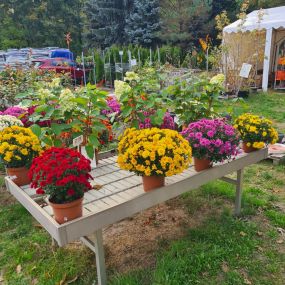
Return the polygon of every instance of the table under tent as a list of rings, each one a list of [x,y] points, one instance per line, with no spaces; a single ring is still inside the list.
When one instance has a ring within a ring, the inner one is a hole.
[[[252,70],[248,81],[251,87],[261,88],[266,92],[270,86],[276,89],[285,89],[285,6],[261,10],[257,10],[249,13],[244,21],[239,20],[225,27],[223,31],[223,42],[225,46],[224,60],[225,70],[229,86],[238,76],[243,63],[247,63],[252,65]]]

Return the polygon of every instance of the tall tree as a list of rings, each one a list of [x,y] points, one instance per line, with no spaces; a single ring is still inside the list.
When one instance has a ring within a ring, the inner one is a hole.
[[[221,11],[227,11],[227,14],[231,20],[234,20],[239,9],[240,4],[238,2],[239,0],[238,1],[228,0],[213,0],[212,7],[211,18],[214,18],[221,13],[223,12]]]
[[[71,32],[73,40],[71,47],[77,50],[81,50],[81,14],[82,2],[85,0],[0,0],[0,48],[5,48],[12,47],[16,48],[30,46],[30,47],[59,46],[65,46],[64,36],[67,32]]]
[[[85,7],[86,19],[87,23],[85,35],[86,43],[87,46],[99,46],[104,48],[112,45],[113,44],[119,44],[123,43],[124,37],[125,13],[125,0],[87,0]]]
[[[202,37],[206,37],[206,35],[210,34],[210,32],[215,23],[214,24],[214,19],[211,18],[211,14],[213,2],[213,0],[193,0],[193,3],[191,9],[190,8],[191,16],[189,29],[192,36],[192,40],[196,41],[200,38]]]
[[[174,0],[170,1],[166,0],[162,0],[160,4],[162,9],[160,11],[161,15],[162,27],[160,35],[161,40],[173,44],[181,44],[186,43],[192,38],[191,34],[189,30],[189,24],[191,17],[189,12],[189,8],[192,4],[192,0]]]
[[[126,24],[125,29],[126,35],[130,43],[139,44],[147,46],[151,46],[157,42],[157,33],[160,28],[159,11],[159,0],[134,0],[133,10],[129,14],[126,20]]]
[[[284,6],[285,5],[285,1],[283,0],[251,0],[250,3],[250,7],[249,9],[251,10],[263,8],[271,8],[280,6]],[[240,1],[242,0],[237,0]]]
[[[212,0],[161,0],[161,12],[162,30],[160,34],[160,38],[164,41],[170,44],[178,44],[184,47],[188,47],[190,43],[207,34],[209,30],[209,22],[211,13],[212,5]]]

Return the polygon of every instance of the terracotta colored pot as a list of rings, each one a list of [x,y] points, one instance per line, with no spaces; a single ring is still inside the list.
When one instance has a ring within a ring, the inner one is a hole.
[[[256,148],[252,147],[253,146],[248,147],[246,142],[243,142],[242,144],[242,148],[245,153],[249,153],[258,150]]]
[[[194,167],[197,172],[199,172],[203,170],[208,169],[212,167],[211,161],[207,159],[199,159],[195,157],[194,158]]]
[[[25,167],[20,167],[16,168],[6,168],[7,172],[8,175],[11,176],[14,183],[19,186],[22,186],[30,184],[31,180],[30,180],[28,175],[29,169]],[[15,178],[12,177],[14,176]]]
[[[142,177],[144,190],[146,192],[148,192],[154,189],[162,187],[165,185],[165,177],[161,176],[144,176]]]
[[[187,124],[183,124],[182,126],[182,130],[183,132],[186,128],[187,130],[188,125]]]
[[[78,218],[82,216],[82,205],[83,197],[74,201],[62,204],[55,204],[49,201],[49,203],[51,206],[53,210],[54,215],[54,219],[60,224],[62,224],[71,220]]]

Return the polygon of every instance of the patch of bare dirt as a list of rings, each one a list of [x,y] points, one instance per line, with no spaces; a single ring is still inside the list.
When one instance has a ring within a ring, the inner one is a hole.
[[[184,236],[190,227],[196,227],[202,223],[207,217],[211,209],[204,207],[197,211],[194,215],[190,216],[186,208],[182,206],[178,207],[174,200],[173,203],[164,203],[138,214],[131,218],[124,220],[109,227],[104,230],[104,240],[106,252],[106,260],[107,266],[113,270],[124,273],[133,270],[155,267],[156,255],[160,247],[166,247],[172,240],[176,240]]]

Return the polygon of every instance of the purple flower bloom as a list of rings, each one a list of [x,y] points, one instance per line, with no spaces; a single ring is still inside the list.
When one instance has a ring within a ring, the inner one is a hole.
[[[4,115],[10,115],[18,118],[20,116],[25,113],[26,113],[26,110],[20,107],[14,106],[16,107],[11,107],[7,108],[4,112],[1,113]]]
[[[210,145],[210,141],[208,139],[202,138],[201,137],[200,144],[202,146],[209,146]]]
[[[208,137],[212,138],[215,134],[213,131],[208,131],[207,134]]]
[[[105,115],[109,115],[113,113],[116,113],[116,115],[120,114],[121,110],[121,108],[120,104],[115,97],[108,97],[107,100],[107,105],[109,108],[109,110],[104,110],[101,112]]]
[[[213,119],[215,120],[204,119],[200,120],[200,121],[192,123],[181,133],[189,142],[192,147],[193,152],[193,156],[199,158],[207,158],[214,162],[221,161],[228,159],[233,156],[237,155],[238,149],[239,139],[234,128],[230,125],[228,125],[224,119]]]
[[[166,112],[163,119],[163,124],[159,127],[162,129],[170,129],[174,130],[175,128],[175,124],[173,119],[169,112]]]
[[[214,144],[215,144],[216,147],[219,147],[224,143],[220,140],[222,139],[217,139]]]
[[[200,132],[197,132],[195,135],[196,140],[197,139],[201,139],[203,136],[204,135]]]
[[[142,123],[139,124],[139,129],[144,129],[145,127],[146,126]]]

